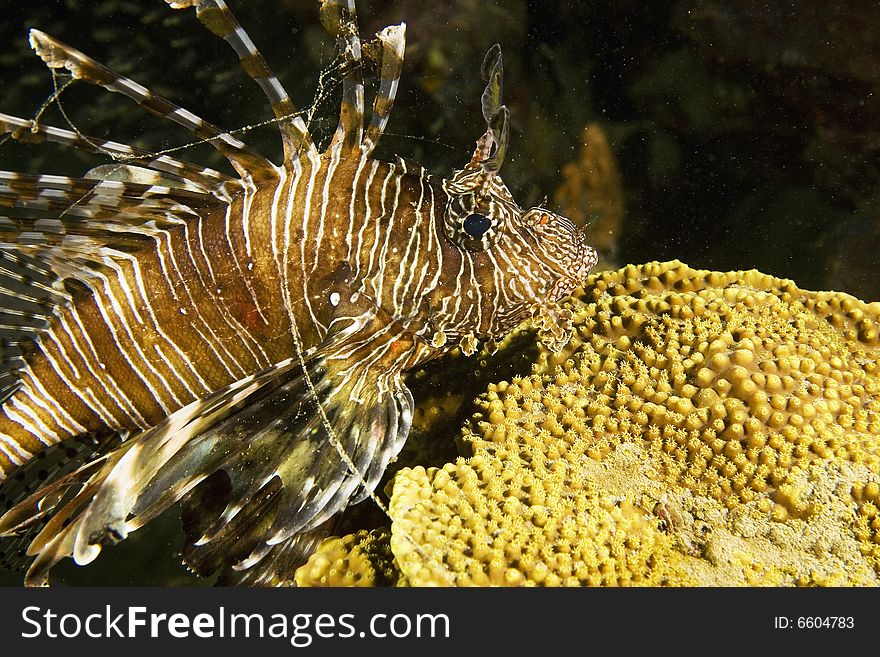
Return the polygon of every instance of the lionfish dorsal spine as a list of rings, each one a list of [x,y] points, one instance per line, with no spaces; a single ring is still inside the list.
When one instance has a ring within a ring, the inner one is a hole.
[[[213,146],[228,160],[242,178],[249,177],[274,176],[276,169],[269,160],[249,147],[240,140],[191,112],[152,92],[145,87],[113,71],[77,50],[33,28],[30,32],[30,43],[37,54],[51,69],[64,68],[70,71],[74,78],[81,79],[129,97],[149,112],[178,124]]]
[[[314,154],[316,149],[307,126],[283,86],[253,42],[223,0],[165,0],[173,8],[182,8],[193,7],[200,22],[214,34],[224,39],[234,50],[239,58],[243,71],[260,86],[269,101],[282,137],[285,163],[292,163],[299,160],[303,153]]]
[[[386,27],[377,34],[381,49],[380,84],[373,103],[370,122],[367,128],[362,147],[363,157],[370,157],[383,134],[395,101],[402,69],[406,39],[406,23]]]
[[[6,114],[0,112],[0,134],[10,134],[13,139],[24,141],[37,141],[43,139],[80,150],[107,155],[120,165],[135,164],[173,175],[200,187],[204,192],[215,193],[225,184],[232,182],[232,178],[213,169],[194,165],[163,154],[159,155],[121,143],[35,122]]]
[[[343,73],[343,86],[338,125],[328,149],[332,151],[338,147],[345,153],[353,152],[362,143],[364,116],[364,87],[362,62],[363,58],[362,47],[357,25],[356,10],[354,0],[323,0],[320,9],[321,22],[327,32],[337,40],[337,48]]]

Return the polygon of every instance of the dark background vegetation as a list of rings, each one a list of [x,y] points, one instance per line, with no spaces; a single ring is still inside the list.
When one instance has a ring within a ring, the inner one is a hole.
[[[561,169],[578,156],[583,126],[596,122],[608,137],[621,173],[626,213],[617,241],[618,264],[678,258],[695,267],[723,270],[756,268],[811,289],[839,289],[869,301],[880,300],[880,190],[880,4],[866,0],[803,0],[795,2],[745,0],[599,1],[497,0],[374,0],[358,2],[362,32],[368,36],[389,24],[407,21],[408,46],[399,98],[380,151],[384,159],[398,155],[418,161],[440,176],[468,161],[474,141],[482,132],[479,67],[484,53],[496,41],[502,45],[505,67],[505,100],[512,112],[511,150],[501,173],[522,205],[537,204],[561,185]],[[57,0],[30,3],[0,0],[0,111],[28,118],[35,116],[54,88],[52,76],[27,46],[27,28],[40,28],[226,129],[236,129],[272,118],[259,89],[240,73],[233,51],[201,27],[191,10],[173,11],[161,0]],[[316,0],[227,0],[300,107],[313,113],[311,129],[325,144],[335,128],[338,85],[332,75],[333,45],[318,23]],[[189,144],[187,132],[145,114],[124,97],[78,83],[61,95],[65,116],[52,106],[43,121],[66,128],[68,118],[83,132],[157,150]],[[102,161],[48,145],[30,146],[7,141],[0,146],[0,169],[78,175]],[[243,132],[248,142],[278,161],[280,144],[272,126]],[[203,146],[177,151],[176,156],[222,167],[212,149]]]

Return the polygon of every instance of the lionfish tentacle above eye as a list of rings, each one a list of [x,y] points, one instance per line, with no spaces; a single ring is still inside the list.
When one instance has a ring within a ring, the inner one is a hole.
[[[342,62],[343,74],[343,91],[338,126],[328,150],[340,147],[343,153],[349,152],[361,145],[363,134],[364,106],[364,91],[361,41],[358,32],[355,4],[353,0],[322,0],[320,11],[321,22],[330,35],[335,37]]]
[[[282,136],[285,162],[290,163],[297,161],[303,153],[316,154],[316,149],[305,122],[298,113],[288,94],[248,35],[223,0],[165,0],[171,7],[175,9],[193,7],[200,22],[214,34],[224,39],[235,51],[239,57],[242,68],[247,75],[257,82],[270,102]]]
[[[498,171],[503,163],[507,149],[509,133],[509,112],[506,106],[501,104],[503,85],[503,66],[500,45],[496,44],[486,53],[481,69],[482,78],[488,83],[481,97],[482,114],[487,126],[487,130],[478,142],[471,162],[472,166],[481,165],[485,171],[494,173]]]
[[[383,133],[395,101],[404,58],[406,23],[394,26],[389,26],[376,35],[381,45],[381,59],[380,86],[373,103],[371,119],[366,131],[363,146],[364,156],[370,156],[377,145]]]
[[[0,134],[9,134],[18,141],[30,142],[49,141],[89,152],[106,154],[123,161],[136,163],[142,166],[177,177],[200,188],[204,191],[213,192],[220,189],[225,183],[231,182],[232,178],[210,168],[198,166],[164,155],[159,155],[124,144],[95,137],[68,130],[36,123],[32,121],[0,113]]]
[[[150,112],[179,124],[212,145],[225,156],[241,177],[275,176],[275,169],[271,162],[238,139],[194,114],[153,93],[141,85],[107,68],[79,51],[33,28],[30,32],[30,42],[37,55],[51,68],[65,68],[70,71],[74,78],[81,79],[129,97]]]

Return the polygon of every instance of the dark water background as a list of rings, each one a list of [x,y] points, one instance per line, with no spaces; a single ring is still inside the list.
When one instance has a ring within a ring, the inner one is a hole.
[[[616,262],[622,264],[677,258],[694,267],[720,270],[753,268],[794,280],[805,289],[840,289],[868,301],[880,300],[880,185],[880,3],[857,0],[774,2],[719,0],[557,2],[533,0],[376,0],[359,2],[361,32],[368,36],[387,25],[406,20],[408,48],[398,98],[379,157],[404,156],[443,176],[466,163],[483,127],[479,112],[480,62],[492,43],[501,43],[505,66],[505,101],[512,113],[511,147],[502,174],[521,205],[536,204],[559,189],[563,168],[578,157],[583,127],[594,122],[605,132],[620,171],[625,213],[614,238]],[[31,119],[53,92],[53,78],[27,45],[27,27],[38,27],[228,130],[272,118],[260,90],[239,71],[233,51],[199,25],[192,11],[172,11],[160,0],[62,0],[30,3],[0,0],[0,111]],[[300,109],[317,106],[310,130],[325,144],[335,127],[338,85],[327,76],[319,93],[319,74],[333,63],[333,45],[318,23],[316,0],[228,0]],[[83,132],[154,150],[179,147],[192,141],[185,131],[144,113],[125,97],[79,83],[60,96],[66,117],[51,106],[43,122],[67,128],[68,118]],[[50,145],[33,146],[8,142],[0,145],[0,169],[78,175],[103,161]],[[135,537],[119,548],[117,582],[142,581],[154,558],[164,570],[174,551],[154,535],[151,543]],[[245,132],[246,141],[279,162],[280,143],[272,126]],[[210,148],[200,146],[173,153],[177,157],[224,167]],[[187,576],[177,573],[164,580],[184,583]]]

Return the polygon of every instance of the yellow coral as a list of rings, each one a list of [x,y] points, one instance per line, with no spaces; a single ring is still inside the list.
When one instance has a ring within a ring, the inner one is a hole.
[[[297,569],[294,578],[297,586],[304,587],[328,586],[333,587],[359,587],[405,585],[399,571],[394,565],[389,546],[389,533],[385,528],[369,531],[362,530],[342,537],[333,537],[325,539],[304,565]]]
[[[595,433],[597,423],[625,424],[640,411],[648,415],[646,429],[636,429],[636,436],[647,440],[650,452],[665,455],[662,462],[669,477],[696,479],[695,492],[732,503],[747,502],[771,488],[778,490],[793,466],[832,456],[877,468],[880,431],[880,380],[877,376],[879,304],[866,304],[845,294],[804,292],[791,283],[753,271],[723,273],[692,270],[678,263],[658,263],[594,276],[582,298],[572,302],[579,333],[562,354],[543,353],[536,374],[550,375],[561,365],[556,384],[568,385],[578,397],[593,388],[609,398],[606,404],[587,409],[587,424]],[[606,446],[618,441],[614,431],[600,430]],[[607,418],[599,410],[614,409]]]
[[[730,584],[878,583],[880,520],[877,514],[880,472],[880,390],[877,366],[880,303],[867,304],[842,293],[801,291],[793,283],[756,272],[706,272],[674,262],[629,267],[592,276],[569,304],[577,331],[562,353],[540,351],[533,375],[494,385],[477,401],[480,410],[462,437],[473,456],[439,470],[404,470],[395,478],[391,508],[393,523],[392,548],[404,573],[414,584],[568,584],[685,583]]]
[[[657,519],[627,501],[602,497],[583,480],[572,488],[564,478],[571,473],[559,470],[542,477],[525,464],[482,454],[466,463],[449,464],[442,469],[418,467],[401,471],[395,479],[391,510],[394,521],[391,544],[401,568],[413,585],[643,585],[668,583],[672,575],[666,567],[673,541],[658,529]]]

